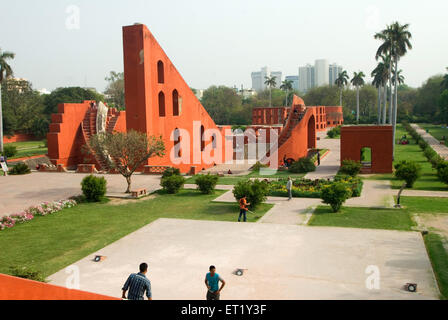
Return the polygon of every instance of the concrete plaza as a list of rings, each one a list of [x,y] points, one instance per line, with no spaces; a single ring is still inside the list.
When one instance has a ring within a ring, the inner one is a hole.
[[[82,193],[80,184],[82,180],[87,174],[66,173],[54,173],[34,172],[28,175],[0,177],[0,216],[6,215],[19,212],[31,206],[36,205],[48,201],[56,201],[66,199],[72,196],[76,196]],[[160,188],[160,177],[135,174],[133,177],[133,188],[147,188],[149,193]],[[127,188],[126,180],[120,175],[98,175],[104,176],[107,180],[108,193],[123,193]]]
[[[183,299],[204,300],[206,291],[204,280],[209,264],[217,265],[217,272],[228,282],[222,294],[222,299],[276,299],[438,299],[438,293],[430,262],[421,235],[415,232],[311,227],[257,223],[240,224],[236,223],[165,219],[159,219],[153,223],[88,256],[74,264],[80,271],[80,290],[120,297],[121,287],[129,274],[137,271],[139,264],[144,261],[149,263],[149,277],[152,282],[153,298],[159,300]],[[378,266],[380,290],[367,289],[366,282],[369,276],[368,266]],[[48,278],[52,284],[65,286],[69,274],[62,270]],[[408,293],[401,288],[408,282],[418,283],[418,293]],[[103,262],[97,263],[91,261],[96,254],[108,257]],[[238,268],[248,269],[242,277],[232,274]]]

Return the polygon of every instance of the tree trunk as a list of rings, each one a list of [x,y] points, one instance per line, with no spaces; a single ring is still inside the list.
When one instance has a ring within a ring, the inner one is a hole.
[[[386,124],[387,118],[387,83],[385,82],[383,86],[383,97],[384,101],[383,114],[383,124]]]
[[[338,105],[342,106],[342,94],[343,90],[341,86],[340,91],[340,104]]]
[[[356,119],[358,125],[359,123],[359,88],[357,85],[357,114]]]
[[[272,109],[272,87],[270,87],[270,106]]]
[[[393,109],[392,84],[392,63],[390,63],[389,70],[389,90],[390,88],[389,97],[389,124],[392,124],[393,122],[393,116],[392,111],[393,113]]]
[[[379,84],[378,89],[378,125],[382,124],[381,123],[381,87]]]
[[[3,146],[3,124],[2,107],[2,98],[1,81],[0,84],[0,153],[2,153],[4,149]]]
[[[398,96],[398,57],[396,53],[395,58],[395,68],[394,72],[395,76],[394,91],[394,103],[393,122],[393,155],[394,157],[395,147],[396,127],[397,119]]]
[[[125,178],[126,178],[127,184],[127,186],[128,184],[127,189],[125,193],[131,193],[131,176],[126,176]]]

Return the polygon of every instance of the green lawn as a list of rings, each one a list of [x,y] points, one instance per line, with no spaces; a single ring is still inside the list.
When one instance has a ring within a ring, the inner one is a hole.
[[[448,254],[443,244],[444,240],[440,235],[433,233],[429,233],[428,235],[424,236],[424,240],[431,262],[439,287],[441,294],[441,299],[448,300]]]
[[[404,129],[401,125],[397,125],[397,130],[396,137],[398,141],[405,133],[410,141],[410,145],[396,145],[395,162],[396,163],[403,160],[414,161],[420,164],[422,168],[422,176],[417,180],[412,189],[417,190],[444,191],[448,191],[448,186],[438,180],[436,170],[434,170],[429,162],[428,162],[421,149]],[[392,187],[396,189],[400,188],[403,183],[403,181],[396,180],[393,174],[382,174],[371,176],[365,179],[380,180],[391,180]]]
[[[407,210],[412,213],[421,213],[442,214],[448,214],[448,198],[426,197],[412,197],[402,196],[400,201],[402,206]]]
[[[441,125],[425,124],[419,124],[419,125],[422,129],[429,130],[429,132],[432,136],[440,141],[441,141],[443,136],[447,137],[446,138],[445,143],[448,147],[448,130],[445,126],[443,129]]]
[[[37,155],[43,155],[47,154],[48,150],[48,149],[45,145],[45,141],[41,140],[43,141],[37,141],[17,142],[13,143],[5,144],[5,146],[9,145],[17,147],[17,154],[13,157],[8,160],[11,160],[24,157],[29,157]]]
[[[308,224],[311,226],[328,226],[335,227],[358,228],[376,229],[397,230],[410,231],[415,224],[412,220],[409,211],[405,210],[366,208],[343,207],[339,213],[332,213],[330,206],[318,206]]]
[[[211,202],[225,191],[216,191],[214,195],[203,195],[194,190],[183,190],[177,195],[160,194],[155,199],[143,200],[118,206],[107,203],[99,203],[81,204],[77,206],[46,217],[38,217],[31,221],[0,232],[0,246],[1,250],[0,273],[9,273],[9,266],[25,266],[41,272],[46,277],[146,225],[159,218],[169,218],[203,220],[230,221],[236,221],[239,213],[238,203],[221,203]],[[271,208],[271,204],[262,204],[256,209],[258,216],[248,215],[248,222],[255,222]]]

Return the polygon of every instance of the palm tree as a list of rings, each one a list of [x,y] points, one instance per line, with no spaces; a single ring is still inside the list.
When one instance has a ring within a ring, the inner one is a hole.
[[[335,83],[338,87],[340,91],[340,106],[342,106],[342,96],[343,88],[348,85],[349,76],[346,70],[345,70],[341,72],[338,77],[335,81]]]
[[[381,97],[381,89],[383,85],[383,81],[382,74],[384,66],[384,64],[380,63],[379,63],[377,67],[372,71],[371,75],[373,78],[372,85],[373,85],[377,88],[378,92],[378,124],[382,123],[381,122],[381,108],[382,104]]]
[[[285,80],[282,82],[282,86],[281,84],[280,89],[286,92],[285,105],[286,106],[288,106],[288,99],[289,91],[292,91],[293,89],[293,85],[292,87],[293,82],[289,80]]]
[[[7,60],[14,59],[15,55],[14,53],[6,51],[2,52],[0,48],[0,152],[3,152],[3,125],[1,95],[1,85],[4,80],[5,79],[11,76],[12,76],[13,72],[11,67],[7,62]]]
[[[412,49],[412,45],[410,41],[413,35],[409,31],[409,24],[400,25],[398,21],[389,26],[381,32],[382,36],[377,37],[384,41],[378,50],[378,51],[382,51],[381,47],[382,48],[385,44],[385,47],[389,48],[390,55],[393,61],[394,78],[398,80],[394,84],[394,107],[392,124],[393,126],[393,148],[395,151],[395,143],[396,125],[397,119],[398,97],[398,84],[399,80],[398,75],[398,63],[401,57],[405,56],[408,50]],[[391,78],[391,84],[392,82],[392,76]]]
[[[268,86],[269,87],[270,95],[270,107],[272,107],[272,88],[273,88],[277,85],[276,81],[276,77],[274,76],[270,77],[265,77],[266,80],[264,84]]]
[[[442,90],[448,89],[448,73],[444,75],[443,80],[441,84],[442,88]],[[448,67],[446,69],[448,72]]]
[[[372,84],[378,88],[378,109],[379,107],[378,113],[379,117],[378,120],[378,124],[385,123],[386,121],[387,99],[387,83],[389,75],[389,62],[388,57],[381,56],[382,60],[372,72],[371,75],[374,79]],[[384,94],[382,99],[380,93],[382,89]],[[383,111],[380,110],[383,103]],[[382,100],[384,100],[382,104]],[[382,120],[381,118],[382,115]]]
[[[362,71],[358,72],[354,72],[354,75],[352,79],[351,78],[351,83],[356,87],[357,91],[357,109],[356,120],[359,125],[359,88],[365,84],[365,83],[364,79],[365,75]]]
[[[402,74],[402,70],[400,69],[392,78],[392,82],[395,86],[396,85],[395,80],[396,82],[396,76],[398,80],[398,85],[399,85],[403,84],[405,79],[403,75]]]

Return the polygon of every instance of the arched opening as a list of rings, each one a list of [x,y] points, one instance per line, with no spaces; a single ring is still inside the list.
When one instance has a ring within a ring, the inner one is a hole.
[[[177,127],[174,132],[174,154],[176,158],[180,158],[182,157],[181,144],[180,130]]]
[[[212,145],[213,149],[216,149],[217,147],[216,134],[212,134]]]
[[[315,119],[314,115],[312,116],[311,116],[308,122],[308,149],[315,149],[316,147],[316,128]]]
[[[360,154],[360,158],[363,168],[372,168],[372,149],[369,147],[365,147],[361,149]]]
[[[165,112],[165,96],[163,92],[161,91],[158,96],[159,104],[159,116],[161,117],[165,117],[166,113]]]
[[[179,116],[179,95],[177,90],[175,89],[172,94],[173,106],[173,116]]]
[[[159,85],[164,83],[164,66],[163,62],[159,60],[157,64],[158,80]]]
[[[202,153],[205,149],[205,143],[204,139],[205,129],[203,125],[202,124],[200,130],[201,130],[200,134],[201,144],[201,151]]]

